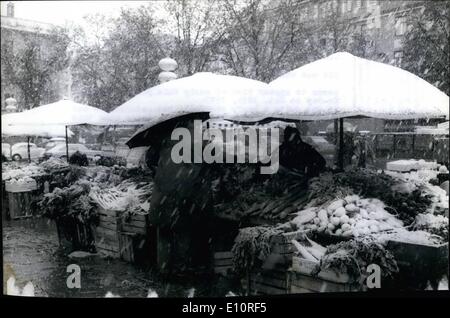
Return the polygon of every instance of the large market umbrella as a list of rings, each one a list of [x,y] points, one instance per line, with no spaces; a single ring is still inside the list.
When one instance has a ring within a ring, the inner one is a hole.
[[[67,126],[83,124],[102,125],[106,125],[108,124],[106,112],[95,107],[77,103],[67,99],[63,99],[57,102],[41,106],[19,113],[15,113],[13,118],[12,116],[7,125],[14,126],[65,126],[66,148],[66,154],[68,160],[68,130]]]
[[[287,73],[272,81],[269,86],[273,94],[272,102],[275,114],[305,120],[324,120],[355,116],[359,116],[398,120],[449,116],[449,97],[438,89],[416,75],[397,67],[357,57],[345,52],[340,52],[308,64]]]
[[[398,120],[422,118],[449,117],[449,97],[438,89],[414,74],[393,66],[360,58],[345,52],[340,52],[298,68],[272,81],[269,86],[272,93],[271,104],[273,108],[271,115],[276,117],[295,118],[301,120],[319,120],[340,119],[340,145],[342,150],[343,124],[343,117],[369,117]],[[343,156],[340,152],[340,162]]]
[[[62,125],[43,125],[39,124],[31,125],[14,125],[14,118],[20,113],[14,113],[10,114],[6,114],[1,116],[2,127],[1,132],[2,136],[23,136],[27,137],[28,145],[28,160],[30,161],[29,141],[31,136],[52,138],[53,137],[61,137],[65,136],[66,130],[66,126]],[[68,128],[68,135],[72,137],[73,132]]]
[[[151,88],[137,95],[108,114],[108,121],[113,124],[120,125],[133,125],[144,124],[145,126],[133,137],[129,146],[137,146],[144,141],[143,134],[148,134],[149,129],[178,117],[193,114],[203,114],[211,117],[232,119],[236,117],[243,118],[245,114],[265,113],[262,108],[267,90],[267,84],[258,81],[240,77],[202,72],[191,76],[166,82]],[[250,120],[256,119],[244,117]]]

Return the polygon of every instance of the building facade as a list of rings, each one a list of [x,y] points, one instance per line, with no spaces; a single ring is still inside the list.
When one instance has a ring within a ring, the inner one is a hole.
[[[402,42],[408,27],[407,22],[410,15],[415,13],[422,8],[423,1],[398,1],[376,0],[300,0],[298,4],[300,14],[299,15],[300,22],[311,25],[322,25],[334,20],[342,26],[339,31],[361,36],[365,43],[365,52],[351,52],[351,53],[397,66],[401,67],[403,54],[402,47]],[[319,43],[326,47],[331,45],[329,42],[333,40],[328,34],[321,34]]]
[[[8,77],[6,65],[6,55],[19,59],[21,58],[20,53],[30,42],[37,43],[36,47],[37,53],[40,59],[44,60],[51,55],[55,45],[55,40],[51,33],[55,26],[51,24],[19,18],[15,17],[14,5],[8,2],[5,16],[3,11],[1,17],[1,50],[2,54],[1,65],[1,105],[2,113],[6,111],[7,104],[11,104],[11,99],[16,100],[17,112],[28,109],[33,106],[26,100],[24,89],[12,82]],[[39,93],[39,101],[41,105],[53,102],[63,97],[70,97],[71,93],[71,75],[69,69],[66,68],[51,75],[52,93],[44,91]]]

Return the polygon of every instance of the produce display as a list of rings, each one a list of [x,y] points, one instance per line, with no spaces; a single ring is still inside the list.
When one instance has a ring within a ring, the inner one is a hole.
[[[393,214],[407,226],[413,223],[417,214],[424,213],[428,210],[432,202],[431,197],[425,190],[423,186],[418,186],[417,189],[411,192],[403,192],[396,190],[400,185],[405,183],[405,181],[394,178],[383,172],[382,173],[367,169],[353,169],[333,175],[333,182],[338,186],[351,188],[354,193],[367,198],[376,198],[382,201],[385,205],[385,209],[392,214]]]
[[[273,236],[274,236],[284,232],[272,227],[258,226],[256,227],[251,227],[240,229],[232,249],[233,258],[232,263],[234,272],[241,275],[246,274],[251,270],[260,266],[270,253],[271,249],[271,245],[270,242]]]
[[[425,169],[429,170],[434,169],[439,169],[441,165],[435,162],[426,161],[422,159],[418,160],[412,159],[408,160],[399,160],[388,162],[386,164],[386,169],[389,170],[394,171],[405,172],[413,170],[420,170]]]
[[[438,236],[444,239],[448,238],[449,232],[449,218],[442,215],[434,215],[429,213],[427,214],[419,214],[416,218],[413,229],[418,230],[422,230]]]
[[[56,188],[50,193],[45,194],[42,200],[38,204],[38,205],[43,216],[56,220],[67,217],[76,218],[85,223],[94,222],[96,219],[95,203],[89,198],[90,184],[84,180],[80,180],[69,187],[61,188]]]
[[[43,169],[47,171],[51,171],[63,169],[70,167],[66,160],[59,159],[59,158],[52,157],[47,160],[42,162],[39,166],[43,168]]]
[[[445,210],[449,208],[449,197],[446,191],[439,186],[431,184],[431,181],[436,179],[439,172],[434,170],[421,170],[419,171],[414,171],[406,173],[387,171],[384,173],[402,182],[394,186],[393,190],[403,193],[411,193],[420,189],[423,193],[429,197],[432,203],[427,210],[430,213],[434,213],[441,214],[445,212]]]
[[[295,213],[298,215],[289,222],[299,230],[308,230],[329,233],[327,234],[347,237],[357,237],[389,230],[402,227],[403,223],[394,216],[385,210],[385,204],[377,199],[365,199],[361,198],[357,195],[349,195],[342,199],[337,199],[319,207],[314,207]]]
[[[116,186],[111,188],[103,189],[97,186],[92,187],[89,195],[92,200],[104,209],[121,211],[142,210],[148,213],[149,207],[148,202],[152,192],[153,184],[146,182],[136,183],[126,180]]]
[[[371,238],[352,240],[342,242],[324,247],[317,243],[306,237],[306,239],[300,242],[296,240],[292,241],[299,257],[312,262],[317,263],[316,268],[312,273],[313,277],[321,271],[330,269],[337,273],[348,274],[352,282],[363,282],[367,276],[367,266],[371,264],[377,264],[381,269],[382,278],[390,278],[399,271],[397,264],[392,253],[385,249],[383,245]]]
[[[33,163],[23,166],[3,166],[2,179],[4,181],[12,180],[13,179],[17,181],[20,181],[20,179],[29,178],[31,178],[35,176],[40,176],[45,174],[47,172],[41,167]]]
[[[385,249],[383,245],[375,241],[366,239],[367,240],[352,240],[328,246],[326,251],[320,262],[320,269],[333,269],[339,272],[347,273],[355,282],[364,282],[368,274],[367,270],[367,266],[371,264],[377,264],[381,269],[381,277],[385,279],[392,278],[394,274],[399,271],[397,263],[392,253]]]

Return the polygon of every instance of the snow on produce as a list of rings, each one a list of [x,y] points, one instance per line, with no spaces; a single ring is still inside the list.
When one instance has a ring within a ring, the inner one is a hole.
[[[31,164],[17,168],[13,169],[6,169],[6,171],[2,173],[2,180],[5,181],[15,179],[13,180],[19,181],[22,179],[29,178],[31,177],[44,175],[46,173],[44,169],[41,167],[33,163],[31,163]]]
[[[446,240],[448,239],[449,229],[449,218],[442,215],[434,215],[429,213],[427,214],[419,214],[416,218],[414,225],[414,230],[423,230],[428,232],[439,236]]]
[[[148,201],[150,196],[151,196],[153,185],[152,183],[136,183],[125,180],[125,181],[114,187],[106,189],[102,189],[97,186],[92,186],[89,196],[93,201],[103,208],[109,210],[115,210],[119,211],[132,210],[136,209],[141,210],[145,208],[149,210]]]
[[[38,166],[42,167],[44,170],[48,171],[52,171],[62,169],[69,167],[69,165],[66,160],[59,159],[59,158],[52,157],[47,160],[43,162]]]
[[[321,207],[312,207],[296,213],[297,215],[290,223],[300,230],[308,230],[320,232],[325,232],[329,234],[347,237],[356,237],[389,230],[402,227],[404,224],[393,215],[386,211],[384,203],[377,199],[369,198],[361,198],[355,194],[346,198],[334,200],[327,204]]]

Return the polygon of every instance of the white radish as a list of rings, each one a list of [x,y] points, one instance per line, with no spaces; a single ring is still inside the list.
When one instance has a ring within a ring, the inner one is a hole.
[[[314,256],[317,260],[319,260],[324,256],[324,252],[322,252],[312,247],[305,247],[310,254]]]
[[[326,251],[326,248],[312,240],[307,237],[306,236],[307,241],[311,244],[312,247],[318,250],[323,253],[327,252]]]
[[[341,217],[346,214],[346,209],[344,207],[340,207],[334,211],[333,215],[336,217]]]
[[[343,232],[350,230],[351,228],[350,224],[346,223],[343,223],[341,227],[342,231],[345,231]]]
[[[340,223],[340,218],[338,217],[333,217],[331,218],[331,222],[334,226],[338,226]]]
[[[347,215],[343,215],[340,219],[340,223],[342,224],[347,223],[349,223],[350,219]]]
[[[313,256],[313,255],[306,250],[306,248],[297,241],[295,240],[293,240],[291,241],[302,257],[308,260],[316,262],[319,260]]]
[[[328,222],[328,215],[326,210],[322,209],[317,213],[318,218],[322,221],[324,221]]]
[[[328,206],[327,210],[330,211],[330,210],[333,211],[340,207],[343,207],[343,205],[345,202],[344,200],[340,199],[334,201]]]

